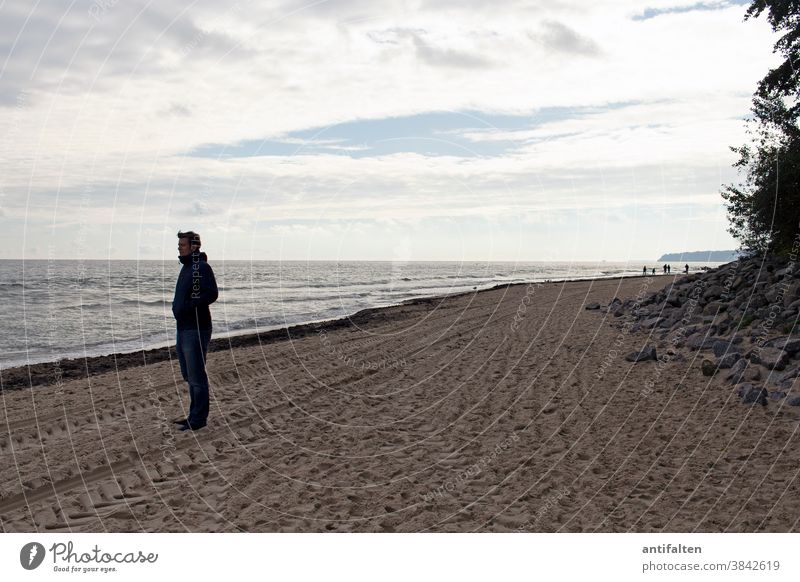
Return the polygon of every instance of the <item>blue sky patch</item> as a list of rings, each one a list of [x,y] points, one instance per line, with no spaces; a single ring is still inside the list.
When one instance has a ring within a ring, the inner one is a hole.
[[[222,159],[247,157],[334,154],[357,158],[383,156],[399,153],[414,153],[431,156],[484,157],[501,156],[528,142],[516,139],[475,141],[464,137],[466,133],[491,130],[514,131],[530,130],[550,123],[582,117],[632,105],[634,103],[616,103],[603,107],[556,107],[542,109],[532,114],[518,115],[503,115],[478,112],[431,112],[408,116],[349,121],[325,127],[317,127],[290,132],[281,136],[259,140],[248,140],[232,144],[208,144],[200,146],[189,152],[190,156]]]
[[[716,3],[700,2],[686,6],[679,6],[664,8],[645,8],[642,14],[634,16],[632,20],[647,20],[665,14],[683,13],[695,11],[704,11],[725,9],[733,5],[742,5],[751,4],[751,0],[730,0],[726,2]]]

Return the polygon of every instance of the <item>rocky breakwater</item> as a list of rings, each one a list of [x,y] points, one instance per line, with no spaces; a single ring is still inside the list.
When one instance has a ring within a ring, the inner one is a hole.
[[[615,298],[603,311],[614,316],[613,324],[631,333],[646,334],[641,351],[627,355],[628,362],[645,362],[649,360],[684,361],[703,375],[716,378],[732,387],[744,403],[767,405],[770,400],[800,407],[800,337],[798,333],[798,315],[800,307],[800,267],[794,254],[787,258],[774,257],[741,259],[706,272],[677,277],[663,289],[645,296],[623,301]]]

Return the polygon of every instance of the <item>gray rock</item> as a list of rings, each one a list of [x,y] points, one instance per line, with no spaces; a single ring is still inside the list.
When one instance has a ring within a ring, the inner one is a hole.
[[[799,301],[798,297],[800,297],[800,280],[790,285],[785,294],[783,299],[785,307],[791,308]]]
[[[762,379],[763,375],[759,366],[753,366],[751,365],[745,370],[744,375],[745,380],[750,381],[758,381]]]
[[[782,350],[774,348],[764,347],[766,348],[752,350],[749,354],[750,361],[764,366],[769,370],[777,370],[779,371],[784,369],[788,360],[788,353]]]
[[[761,404],[763,407],[767,405],[768,391],[761,387],[756,387],[751,384],[742,384],[739,388],[738,392],[743,404]]]
[[[724,322],[719,325],[718,331],[716,332],[720,334],[724,334],[729,331],[730,327],[728,322]]]
[[[652,360],[656,360],[657,358],[656,348],[653,346],[647,346],[640,351],[631,353],[626,356],[626,360],[630,362],[639,362]]]
[[[641,323],[641,327],[645,329],[651,329],[660,323],[664,318],[659,316],[646,319]]]
[[[780,391],[774,391],[769,393],[769,398],[772,400],[779,400],[786,397],[786,392]]]
[[[586,305],[585,309],[588,310],[596,310],[600,309],[600,304],[595,302],[596,303],[593,303]]]
[[[772,304],[776,303],[779,296],[782,296],[782,291],[777,287],[773,287],[765,291],[764,296],[769,303]]]
[[[696,333],[687,338],[686,342],[686,346],[694,350],[698,350],[711,349],[715,341],[719,341],[720,338],[706,336],[701,333]]]
[[[792,380],[800,375],[800,367],[795,367],[789,369],[783,373],[776,376],[776,383],[779,383]]]
[[[718,298],[724,291],[723,287],[715,284],[708,287],[703,294],[703,298],[708,299]]]
[[[744,359],[739,359],[731,368],[731,374],[741,374],[748,366],[748,361]]]
[[[718,313],[721,313],[727,310],[729,304],[719,301],[711,301],[704,307],[703,313],[707,315],[714,315]]]
[[[719,361],[717,365],[718,369],[727,369],[731,368],[742,358],[741,354],[735,352],[731,352],[722,357]]]
[[[717,340],[712,345],[712,349],[715,356],[719,358],[731,353],[738,352],[740,351],[731,341],[721,340]]]
[[[800,406],[800,396],[799,396],[790,399],[786,402],[791,406]]]
[[[767,347],[774,348],[785,351],[791,355],[795,354],[800,351],[800,337],[784,336],[781,337],[775,338],[766,341],[764,345]]]
[[[755,365],[750,365],[746,359],[742,358],[735,363],[725,380],[732,384],[739,384],[743,382],[751,382],[760,380],[762,376],[760,368]]]

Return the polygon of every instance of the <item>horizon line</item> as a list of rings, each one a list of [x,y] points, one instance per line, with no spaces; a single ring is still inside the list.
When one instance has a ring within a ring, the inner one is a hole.
[[[228,261],[247,262],[259,261],[264,262],[381,262],[408,263],[429,263],[433,262],[452,263],[462,262],[489,263],[556,263],[573,262],[590,263],[669,262],[658,259],[633,258],[629,259],[522,259],[515,260],[501,259],[413,259],[406,260],[392,259],[328,259],[286,258],[282,259],[262,258],[229,258],[225,259],[210,259],[210,262],[224,262]],[[90,261],[94,262],[123,261],[135,262],[152,261],[165,262],[178,261],[177,256],[173,258],[117,258],[113,257],[101,258],[66,258],[62,257],[44,258],[18,258],[0,257],[0,261],[35,261],[39,262],[58,261]],[[668,254],[683,254],[711,252],[715,253],[722,252],[737,252],[735,251],[688,251],[684,253],[664,253]],[[686,262],[720,262],[718,261],[690,261]]]

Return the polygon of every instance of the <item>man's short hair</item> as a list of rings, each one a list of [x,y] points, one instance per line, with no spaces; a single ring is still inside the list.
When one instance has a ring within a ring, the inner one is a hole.
[[[190,246],[197,246],[199,249],[201,245],[201,240],[199,234],[192,231],[188,231],[184,232],[178,231],[177,236],[180,239],[185,238],[189,239]]]

